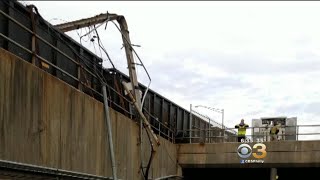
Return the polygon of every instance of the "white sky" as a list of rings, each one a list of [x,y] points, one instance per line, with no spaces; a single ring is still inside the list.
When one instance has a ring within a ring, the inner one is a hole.
[[[160,2],[121,2],[99,1],[95,2],[37,1],[28,2],[37,6],[41,15],[52,24],[56,24],[88,17],[107,12],[120,14],[125,16],[128,24],[132,43],[143,46],[136,48],[151,76],[152,80],[151,88],[157,92],[183,107],[189,110],[189,103],[225,109],[225,124],[231,128],[243,118],[251,125],[251,119],[269,116],[279,116],[298,117],[298,124],[319,124],[320,106],[320,27],[319,23],[320,11],[320,2],[279,2],[273,1],[263,2],[213,2],[170,2],[166,1]],[[106,31],[103,26],[98,30],[104,44],[117,68],[126,72],[126,60],[124,54],[124,49],[120,50],[122,43],[120,34],[116,30],[110,22]],[[207,115],[220,122],[222,117],[214,112],[199,108],[198,111]],[[141,69],[138,73],[140,81],[147,85],[146,77]],[[67,33],[78,41],[79,37],[75,32]],[[83,44],[94,52],[93,45],[89,43]],[[111,66],[106,61],[105,66]],[[79,32],[84,34],[85,30]]]

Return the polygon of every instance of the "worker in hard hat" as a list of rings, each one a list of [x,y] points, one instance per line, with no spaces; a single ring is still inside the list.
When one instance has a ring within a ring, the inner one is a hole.
[[[237,128],[238,128],[238,142],[242,142],[241,141],[242,138],[244,142],[245,138],[246,132],[246,128],[247,128],[250,126],[244,123],[244,119],[241,119],[241,120],[240,124],[238,124],[234,127]]]
[[[275,122],[277,123],[272,123],[275,124],[271,127],[270,131],[271,141],[275,141],[278,140],[278,134],[280,130],[281,125],[280,122]]]

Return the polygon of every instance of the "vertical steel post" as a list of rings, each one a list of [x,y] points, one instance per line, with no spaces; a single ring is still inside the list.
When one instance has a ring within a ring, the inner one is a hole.
[[[271,168],[270,173],[270,180],[277,180],[277,169],[275,168]]]
[[[143,162],[143,146],[142,148],[143,140],[143,127],[142,120],[143,119],[139,118],[140,119],[139,124],[139,131],[140,135],[139,138],[140,158],[140,162],[141,160],[140,164],[141,172],[143,172],[144,165]],[[143,176],[143,173],[140,174]]]
[[[191,132],[192,128],[192,104],[190,104],[190,109],[189,124],[189,143],[191,143],[191,140],[192,136],[191,138],[192,130]]]
[[[103,94],[104,100],[105,118],[106,125],[107,127],[108,135],[109,145],[111,160],[112,165],[113,179],[116,180],[117,180],[117,169],[115,160],[113,144],[112,134],[111,119],[110,117],[108,103],[106,90],[106,86],[105,83],[102,87]]]
[[[224,109],[221,109],[222,117],[222,124],[223,138],[223,143],[225,138],[224,135],[225,137],[225,132],[224,119]]]
[[[209,128],[208,129],[209,133],[208,137],[209,135],[208,141],[210,144],[211,140],[210,142],[211,137],[210,139],[211,135],[211,130],[210,132],[211,128],[211,119],[209,117]]]
[[[32,64],[35,65],[36,65],[36,32],[35,19],[35,15],[33,11],[33,10],[37,8],[33,5],[27,6],[29,9],[30,14],[31,18],[32,28],[32,37],[31,42],[32,58]]]
[[[161,130],[161,125],[159,120],[158,122],[158,132],[159,136],[161,135],[160,132],[161,134],[160,128]]]
[[[296,141],[300,140],[299,139],[299,126],[296,125]]]

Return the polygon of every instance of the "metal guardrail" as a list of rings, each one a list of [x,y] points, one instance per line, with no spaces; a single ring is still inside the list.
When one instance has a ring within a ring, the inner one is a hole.
[[[235,130],[227,128],[227,127],[210,118],[209,117],[202,114],[196,111],[192,110],[192,114],[197,116],[209,122],[210,122],[211,126],[213,127],[217,127],[221,129],[225,129],[225,131],[231,133],[235,134],[236,132]]]
[[[212,143],[233,142],[238,142],[238,134],[221,135],[223,130],[194,129],[184,131],[184,136],[175,139],[182,143]],[[296,126],[281,126],[282,129],[277,136],[278,141],[288,141],[311,140],[320,140],[320,125],[298,125]],[[269,132],[271,127],[262,127],[248,127],[246,135],[244,139],[245,142],[258,142],[271,141],[271,136]],[[236,131],[236,128],[228,128],[225,130],[232,130]],[[286,130],[290,130],[287,133]]]
[[[175,134],[173,130],[165,124],[159,121],[157,117],[154,116],[144,108],[143,111],[150,117],[149,120],[149,122],[151,118],[154,122],[151,126],[155,131],[156,129],[156,131],[159,136],[163,136],[165,137],[172,142],[174,142],[175,136],[174,136]]]

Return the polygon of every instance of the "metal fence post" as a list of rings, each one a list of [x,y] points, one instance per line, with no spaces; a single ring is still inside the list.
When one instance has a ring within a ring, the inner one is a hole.
[[[159,122],[157,118],[158,124],[159,137],[161,135],[160,131],[161,127],[160,120]]]
[[[189,124],[189,143],[193,142],[191,141],[192,135],[191,136],[192,132],[191,133],[192,125],[192,104],[190,104],[190,109]]]

